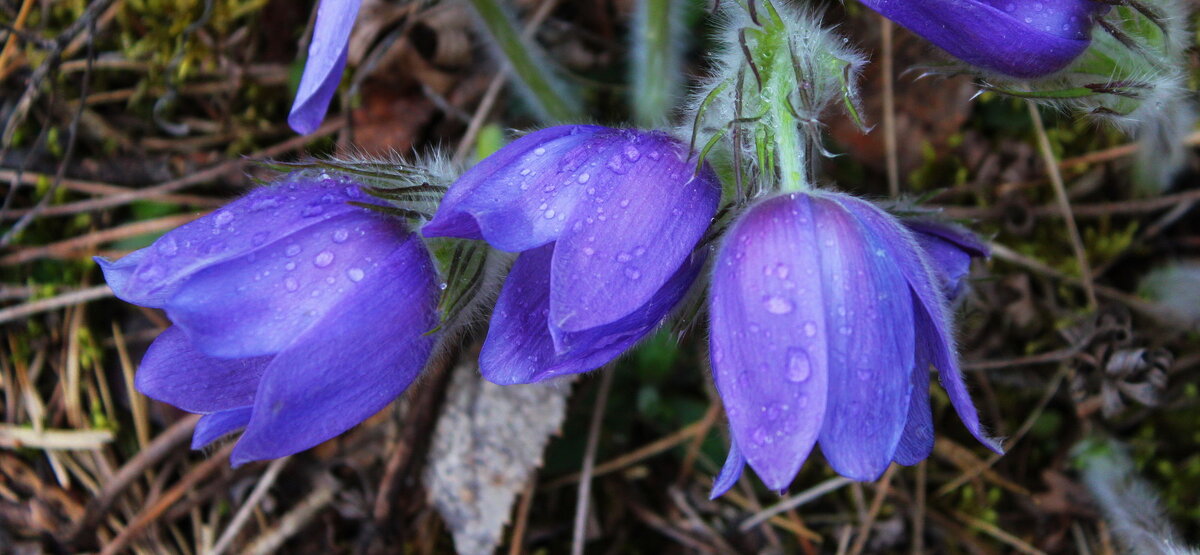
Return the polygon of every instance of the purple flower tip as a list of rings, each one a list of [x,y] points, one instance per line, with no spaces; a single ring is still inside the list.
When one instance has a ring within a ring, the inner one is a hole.
[[[929,368],[935,367],[960,417],[974,435],[994,450],[999,448],[983,431],[958,367],[944,295],[927,254],[905,226],[875,206],[845,194],[823,193],[780,195],[753,205],[729,230],[717,254],[710,293],[710,357],[717,386],[727,410],[732,438],[729,459],[714,485],[714,497],[731,487],[748,463],[770,489],[785,490],[817,442],[832,467],[841,475],[863,481],[877,479],[892,461],[911,465],[930,454],[934,438],[928,394]]]
[[[199,448],[230,432],[246,428],[231,457],[234,464],[292,454],[334,437],[383,408],[409,385],[425,365],[435,338],[424,334],[436,325],[436,277],[430,256],[421,241],[397,222],[347,202],[367,200],[354,182],[342,178],[320,179],[292,176],[283,183],[259,189],[209,215],[167,233],[151,245],[114,262],[98,259],[107,280],[119,298],[143,306],[164,309],[174,324],[157,338],[144,356],[135,379],[137,388],[150,397],[205,416],[197,424],[193,445]]]
[[[304,70],[288,119],[289,125],[299,134],[309,134],[318,128],[336,91],[346,64],[350,33],[362,0],[321,0]]]
[[[917,34],[969,64],[1010,76],[1025,78],[1043,76],[1062,69],[1083,52],[1090,45],[1090,34],[1097,18],[1110,10],[1104,2],[1088,0],[862,0],[865,5]]]
[[[618,356],[660,323],[691,286],[703,263],[703,256],[692,253],[715,212],[720,195],[719,182],[709,167],[688,158],[687,147],[665,133],[569,124],[540,130],[513,142],[472,168],[452,185],[433,220],[422,229],[425,236],[482,239],[501,250],[520,253],[500,293],[480,359],[481,373],[496,384],[526,383],[596,368]]]
[[[965,279],[969,273],[971,259],[976,258],[986,258],[991,255],[989,247],[972,232],[958,225],[923,219],[907,219],[902,222],[911,231],[929,262],[944,296],[951,301],[957,299],[966,287]]]

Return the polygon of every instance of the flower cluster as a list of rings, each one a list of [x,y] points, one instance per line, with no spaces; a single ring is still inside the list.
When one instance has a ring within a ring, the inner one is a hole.
[[[449,183],[423,183],[387,190],[388,172],[291,173],[115,262],[98,260],[117,297],[137,305],[163,309],[174,324],[150,346],[137,375],[137,388],[151,397],[203,415],[194,437],[197,448],[244,427],[232,456],[235,464],[296,453],[343,432],[384,407],[412,384],[446,336],[447,313],[469,291],[472,307],[495,298],[478,363],[483,377],[500,385],[530,383],[597,369],[620,356],[669,318],[687,296],[707,284],[710,363],[730,424],[732,448],[712,493],[726,492],[748,463],[771,489],[785,489],[817,443],[835,471],[858,480],[876,479],[891,463],[912,464],[930,455],[934,438],[928,387],[934,369],[965,427],[988,448],[1001,449],[983,430],[958,366],[949,306],[962,292],[972,258],[987,256],[987,247],[962,227],[927,219],[901,219],[862,199],[813,186],[821,112],[840,99],[853,115],[857,94],[853,81],[864,59],[806,14],[751,2],[727,18],[729,49],[690,108],[692,144],[668,132],[567,124],[534,131],[504,147]],[[988,2],[866,3],[970,62],[1014,76],[1054,71],[1087,47],[1086,32],[1107,5],[1075,0],[1038,8],[1022,2],[1003,10]],[[304,133],[318,126],[340,77],[358,0],[323,0],[291,124]],[[501,250],[508,274],[496,292],[479,283],[459,288],[453,261],[434,259],[425,241]],[[987,45],[1016,34],[1029,38],[1001,51]],[[712,156],[730,169],[726,184],[705,160]],[[404,203],[438,196],[437,211]],[[962,26],[994,23],[986,33],[963,34]],[[1035,58],[1035,69],[1016,65]]]

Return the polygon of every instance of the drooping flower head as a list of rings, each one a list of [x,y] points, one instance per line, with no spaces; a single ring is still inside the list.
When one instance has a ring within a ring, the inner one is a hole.
[[[288,119],[289,124],[297,133],[306,134],[315,131],[323,120],[333,96],[336,91],[346,65],[350,34],[362,0],[321,0],[319,6],[303,74]]]
[[[788,486],[816,443],[836,472],[857,480],[876,480],[892,461],[910,465],[927,457],[933,446],[932,416],[927,392],[930,366],[935,367],[961,419],[978,439],[997,451],[999,446],[984,434],[958,368],[943,286],[917,239],[898,220],[865,201],[829,191],[773,196],[749,208],[730,228],[715,260],[710,296],[710,354],[715,380],[730,420],[731,454],[715,485],[713,495],[720,495],[735,483],[745,463],[750,464],[767,486],[780,491]]]
[[[926,39],[956,57],[971,65],[1014,77],[1038,77],[1061,70],[1088,48],[1096,18],[1109,10],[1108,3],[1090,0],[863,0],[863,4]]]
[[[213,213],[167,233],[151,245],[113,262],[96,258],[116,296],[130,303],[164,310],[174,325],[154,340],[135,375],[137,388],[149,397],[203,415],[195,431],[193,446],[198,448],[242,427],[245,431],[231,455],[234,464],[289,455],[336,436],[383,408],[405,389],[425,366],[436,338],[426,334],[436,323],[436,276],[427,248],[401,222],[349,203],[369,200],[350,179],[293,174],[280,184],[259,188]]]
[[[499,295],[480,358],[481,373],[490,380],[499,384],[524,383],[594,369],[615,358],[660,323],[690,287],[704,259],[692,253],[711,221],[721,192],[712,170],[688,159],[687,147],[664,133],[577,125],[552,127],[526,135],[479,163],[452,185],[433,220],[422,229],[427,237],[454,237],[485,240],[499,250],[520,253]]]

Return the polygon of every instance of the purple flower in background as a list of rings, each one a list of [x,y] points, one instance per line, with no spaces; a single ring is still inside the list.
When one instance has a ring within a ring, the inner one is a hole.
[[[314,178],[293,174],[281,184],[261,188],[215,212],[163,235],[152,245],[113,262],[96,258],[116,296],[130,303],[164,310],[175,325],[162,333],[149,348],[137,372],[136,385],[148,397],[203,415],[194,433],[193,448],[199,448],[228,433],[246,428],[230,459],[236,464],[288,455],[316,445],[343,432],[382,409],[411,383],[426,364],[435,339],[425,333],[436,325],[437,278],[427,248],[400,222],[347,202],[368,200],[355,183],[343,178]]]
[[[481,373],[497,384],[526,383],[596,368],[615,358],[658,325],[689,289],[703,263],[703,255],[692,253],[713,217],[720,195],[719,182],[706,164],[697,175],[695,160],[687,160],[687,147],[664,133],[577,125],[546,128],[521,138],[479,163],[452,185],[433,220],[422,229],[426,236],[483,239],[499,250],[520,253],[499,295],[480,357]]]
[[[956,411],[974,436],[997,452],[1000,446],[984,433],[958,367],[947,304],[935,270],[917,240],[899,221],[867,202],[843,194],[816,192],[777,196],[754,205],[733,224],[717,254],[710,294],[710,355],[716,384],[725,405],[732,435],[730,455],[713,488],[714,497],[731,488],[748,462],[768,487],[785,490],[817,442],[835,472],[860,481],[877,479],[892,461],[911,465],[929,456],[934,438],[928,391],[930,365],[935,367]]]
[[[1065,67],[1088,47],[1095,19],[1108,11],[1109,6],[1101,1],[1085,0],[863,0],[863,4],[931,42],[969,64],[1010,76],[1026,78],[1047,75]]]
[[[960,226],[926,219],[904,219],[903,223],[913,235],[926,257],[944,295],[950,301],[957,299],[962,293],[966,285],[964,280],[968,275],[972,258],[987,258],[990,254],[990,249],[973,233]]]
[[[302,77],[288,119],[289,124],[297,133],[306,134],[315,131],[323,120],[333,95],[336,91],[346,64],[350,33],[362,0],[320,0],[317,16]]]

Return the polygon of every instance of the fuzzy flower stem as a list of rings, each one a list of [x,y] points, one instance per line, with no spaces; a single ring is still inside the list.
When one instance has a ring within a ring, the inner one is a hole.
[[[567,121],[579,119],[580,111],[574,97],[568,94],[545,69],[544,65],[537,63],[532,53],[536,47],[522,38],[509,15],[495,0],[469,0],[471,4],[489,35],[503,53],[509,64],[514,75],[529,91],[536,110],[546,119],[553,121]]]

